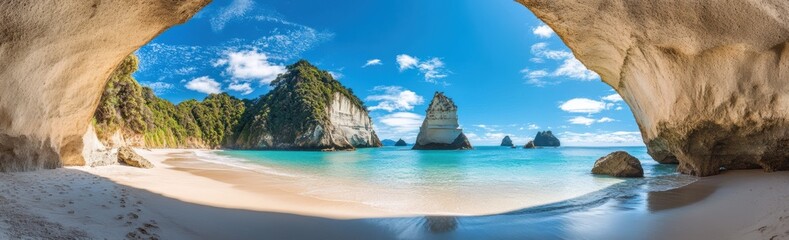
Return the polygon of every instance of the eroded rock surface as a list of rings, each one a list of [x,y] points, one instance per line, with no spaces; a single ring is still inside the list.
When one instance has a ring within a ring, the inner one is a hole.
[[[616,151],[598,159],[595,163],[592,169],[592,174],[603,174],[618,177],[643,177],[643,169],[639,160],[628,153],[624,151]]]
[[[109,75],[123,58],[172,25],[184,22],[211,0],[160,1],[131,1],[119,0],[97,1],[64,1],[60,2],[42,1],[7,0],[0,3],[0,171],[18,171],[57,167],[63,165],[84,165],[82,139]]]
[[[133,167],[144,168],[153,168],[153,164],[136,153],[132,148],[124,146],[119,148],[118,149],[117,157],[118,161],[122,163]]]
[[[462,129],[459,128],[457,113],[457,107],[454,103],[451,98],[446,97],[442,92],[436,92],[426,112],[426,117],[421,127],[414,145],[412,149],[419,150],[443,150],[466,149],[471,149],[472,147],[466,136],[462,133]]]
[[[701,176],[716,175],[722,168],[731,169],[761,168],[767,171],[789,170],[789,79],[789,48],[785,47],[789,39],[789,2],[776,0],[711,1],[660,0],[654,1],[603,0],[518,0],[553,29],[572,50],[576,58],[596,73],[619,93],[632,110],[650,154],[659,162],[678,162],[680,172]]]

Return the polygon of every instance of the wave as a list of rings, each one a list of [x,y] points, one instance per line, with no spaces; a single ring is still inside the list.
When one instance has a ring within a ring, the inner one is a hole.
[[[209,151],[194,151],[192,152],[199,160],[211,163],[223,165],[252,171],[263,174],[294,178],[301,177],[295,174],[289,173],[264,165],[260,163],[254,162],[244,159],[227,156],[216,154],[216,152],[220,152],[223,150],[213,150]]]

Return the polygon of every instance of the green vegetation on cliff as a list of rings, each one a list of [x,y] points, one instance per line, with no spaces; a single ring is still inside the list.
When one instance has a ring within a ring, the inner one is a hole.
[[[176,105],[157,97],[150,88],[140,86],[131,75],[137,69],[138,59],[131,54],[118,67],[112,75],[101,98],[99,106],[94,116],[95,128],[98,135],[101,139],[107,139],[118,130],[127,138],[142,137],[138,140],[126,139],[131,142],[141,146],[154,147],[208,147],[213,148],[220,147],[225,143],[225,139],[237,124],[245,108],[244,102],[225,93],[219,94],[211,94],[201,102],[194,100],[189,100]]]
[[[288,72],[280,76],[270,84],[274,89],[267,94],[252,100],[240,100],[225,93],[208,95],[203,101],[188,100],[175,105],[166,100],[157,97],[151,89],[140,85],[131,75],[137,68],[138,60],[132,54],[122,62],[112,75],[101,98],[99,106],[94,116],[94,125],[99,138],[108,142],[113,134],[120,131],[126,142],[133,145],[157,148],[213,148],[226,147],[252,149],[275,148],[296,148],[314,149],[334,148],[338,144],[345,144],[337,148],[343,149],[356,147],[330,136],[324,137],[331,124],[327,110],[337,92],[361,109],[365,108],[361,100],[354,95],[351,89],[345,88],[326,71],[320,70],[306,61],[302,60],[288,67]],[[360,146],[376,146],[381,144],[373,135],[367,143]]]
[[[354,104],[362,109],[366,109],[361,100],[353,94],[351,89],[346,88],[333,78],[329,72],[320,70],[305,60],[301,60],[287,67],[288,72],[280,76],[270,84],[274,88],[269,93],[254,101],[242,118],[243,125],[239,125],[235,139],[235,147],[244,148],[270,148],[279,143],[291,143],[299,141],[298,137],[311,132],[317,126],[324,126],[329,124],[329,117],[326,111],[333,99],[335,93],[339,93],[351,100]],[[269,135],[271,139],[262,139]],[[261,146],[261,142],[268,146]]]

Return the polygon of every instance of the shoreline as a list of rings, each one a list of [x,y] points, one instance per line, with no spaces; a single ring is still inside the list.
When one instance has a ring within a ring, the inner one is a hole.
[[[137,151],[157,166],[150,170],[117,165],[98,167],[68,167],[59,169],[17,173],[0,173],[0,212],[8,213],[0,216],[0,239],[30,237],[34,239],[74,239],[155,237],[165,239],[258,239],[264,237],[279,239],[354,238],[381,239],[421,239],[446,238],[477,239],[482,238],[521,239],[525,236],[546,239],[770,239],[789,239],[789,176],[789,172],[765,173],[759,170],[728,171],[718,176],[703,178],[686,186],[664,191],[646,191],[644,187],[598,199],[594,194],[551,204],[498,214],[428,218],[423,215],[385,212],[360,203],[332,202],[288,192],[289,185],[278,186],[264,183],[262,188],[250,190],[228,182],[261,181],[247,178],[239,172],[250,171],[183,158],[183,149],[160,150],[167,159],[157,158],[143,150]],[[220,181],[199,175],[215,175]],[[436,224],[447,228],[436,230]],[[50,231],[40,231],[43,226]]]

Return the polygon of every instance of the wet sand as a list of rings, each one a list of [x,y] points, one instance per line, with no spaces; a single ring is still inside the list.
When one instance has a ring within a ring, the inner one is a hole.
[[[734,171],[703,179],[684,187],[667,191],[649,192],[649,180],[636,188],[614,185],[606,189],[566,201],[499,214],[455,217],[391,217],[392,213],[384,212],[356,203],[326,201],[289,193],[287,184],[250,189],[237,184],[261,179],[249,179],[238,173],[246,170],[188,159],[178,159],[180,150],[155,150],[176,159],[151,159],[158,166],[153,169],[138,169],[124,166],[76,167],[21,173],[0,173],[0,235],[0,239],[149,239],[153,237],[161,239],[789,239],[789,172],[764,173],[758,170]]]

